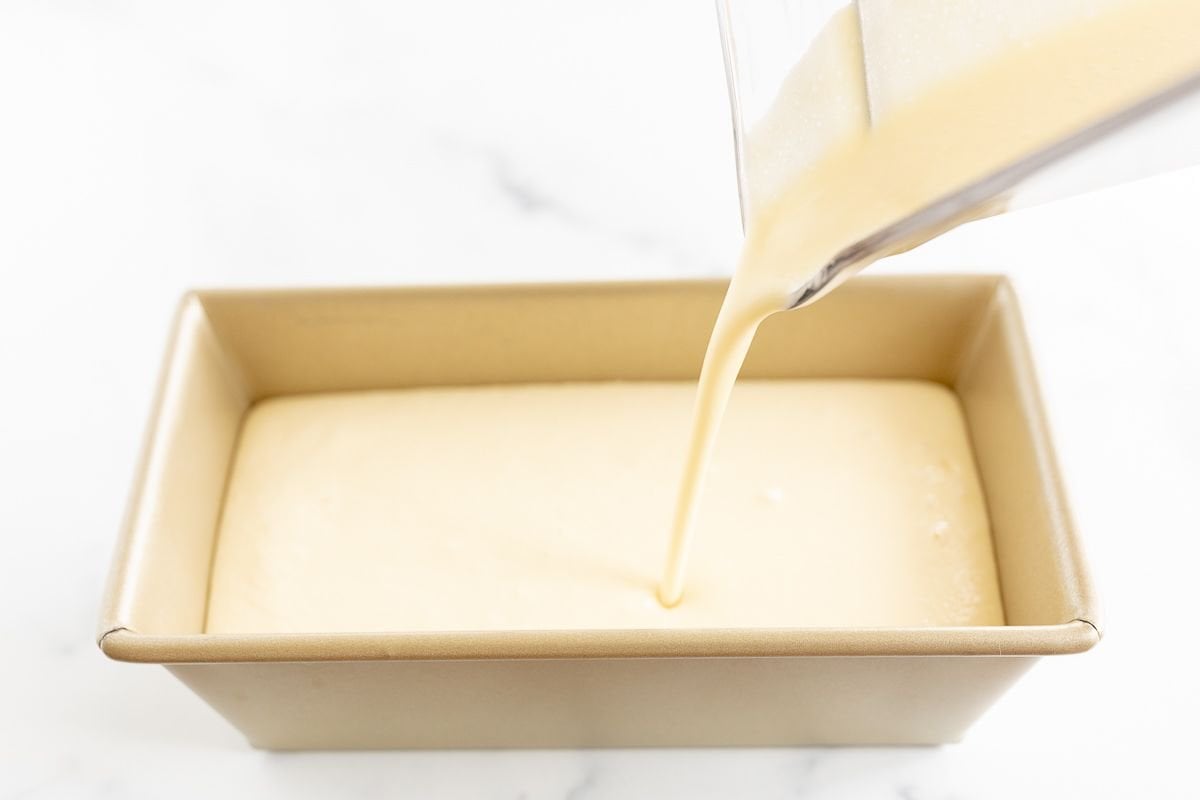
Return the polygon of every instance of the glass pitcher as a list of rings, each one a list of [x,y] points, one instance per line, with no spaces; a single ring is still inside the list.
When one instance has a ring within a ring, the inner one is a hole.
[[[1017,47],[1069,24],[1074,18],[1139,0],[1041,0],[1037,3],[1014,3],[1009,0],[716,0],[729,91],[742,217],[744,226],[850,125],[866,123],[868,128],[912,96],[958,70],[966,70],[1009,47]],[[847,249],[817,280],[797,293],[797,305],[810,301],[875,259],[910,248],[961,222],[1067,196],[1200,162],[1200,70],[1181,73],[1178,82],[1140,102],[1016,162]],[[780,121],[776,99],[785,96],[822,111],[810,124],[797,124],[797,114]],[[916,51],[938,53],[937,59],[909,58]]]

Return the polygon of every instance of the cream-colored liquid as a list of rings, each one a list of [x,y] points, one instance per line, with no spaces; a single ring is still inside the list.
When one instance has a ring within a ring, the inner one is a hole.
[[[940,80],[938,37],[928,39],[929,50],[905,27],[909,50],[891,54],[891,61],[933,65],[913,71],[913,79],[884,81],[885,101],[867,127],[866,103],[840,102],[833,125],[815,150],[796,153],[785,166],[797,175],[782,188],[751,169],[752,214],[746,244],[711,339],[700,379],[691,437],[658,598],[672,607],[681,600],[708,460],[740,366],[762,320],[787,306],[792,295],[840,251],[956,189],[1166,87],[1200,69],[1200,3],[1190,0],[1127,0],[1121,4],[1103,3],[1089,16],[1064,15],[1061,21],[1016,46],[999,46],[952,57],[953,76]],[[790,132],[802,137],[820,119],[826,91],[812,91],[809,71],[835,81],[837,92],[865,98],[866,73],[855,68],[855,56],[864,61],[855,9],[847,8],[834,17],[807,57],[783,85],[784,94],[766,121],[767,127],[749,138],[750,153],[768,151]],[[917,17],[953,16],[950,5],[922,1],[912,5]],[[864,16],[885,33],[887,18]],[[907,4],[891,3],[896,15],[903,17]],[[803,426],[806,421],[793,415],[790,424]],[[864,63],[871,69],[872,53],[867,50]]]
[[[714,454],[686,603],[666,610],[653,598],[664,530],[671,516],[670,481],[688,437],[688,415],[694,396],[693,382],[522,385],[313,395],[268,400],[253,407],[244,423],[227,493],[213,566],[207,630],[215,633],[510,629],[762,628],[808,626],[913,626],[1000,625],[1004,621],[983,497],[958,399],[944,386],[914,381],[754,380],[739,385]]]

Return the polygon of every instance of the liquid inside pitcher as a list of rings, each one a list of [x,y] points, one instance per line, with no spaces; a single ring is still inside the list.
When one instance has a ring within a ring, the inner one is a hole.
[[[730,96],[743,224],[771,205],[795,179],[845,137],[877,125],[923,93],[1009,51],[1061,32],[1078,22],[1139,0],[1040,0],[1036,4],[1000,0],[716,0]],[[1182,74],[1175,95],[1106,130],[1055,158],[1052,167],[1030,170],[1011,186],[970,212],[976,218],[1108,186],[1200,162],[1200,75]],[[1115,52],[1112,65],[1096,64],[1095,81],[1105,81],[1106,69],[1126,68]],[[905,248],[941,231],[933,229],[904,243]]]

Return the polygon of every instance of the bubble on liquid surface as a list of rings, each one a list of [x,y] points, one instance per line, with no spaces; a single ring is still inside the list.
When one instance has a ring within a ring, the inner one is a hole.
[[[950,531],[951,527],[949,522],[943,518],[934,522],[931,527],[931,533],[934,539],[939,541],[944,539]]]
[[[782,489],[778,487],[768,487],[761,492],[760,496],[761,500],[771,505],[778,505],[784,500],[784,493]]]

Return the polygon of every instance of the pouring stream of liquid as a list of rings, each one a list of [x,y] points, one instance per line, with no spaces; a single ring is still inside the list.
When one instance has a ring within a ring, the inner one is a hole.
[[[1016,48],[942,84],[898,108],[871,129],[854,132],[816,161],[770,206],[752,220],[743,252],[710,340],[700,376],[691,439],[678,496],[665,569],[657,595],[664,606],[675,606],[683,596],[688,555],[708,464],[728,398],[760,323],[773,313],[788,307],[798,290],[840,251],[965,185],[1162,90],[1200,69],[1200,4],[1190,0],[1139,0],[1076,22],[1025,47]],[[828,28],[843,36],[858,29],[842,18]]]

